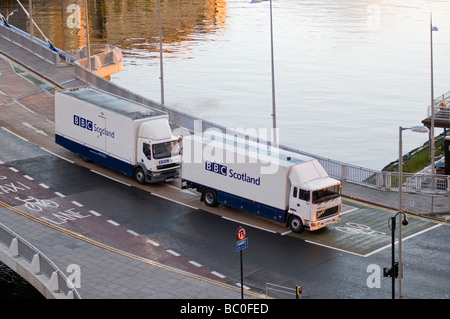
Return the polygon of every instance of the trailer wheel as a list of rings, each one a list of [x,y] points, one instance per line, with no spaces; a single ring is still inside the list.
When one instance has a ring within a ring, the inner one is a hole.
[[[302,221],[298,216],[292,215],[289,219],[289,226],[292,231],[296,233],[300,233],[304,230],[304,226]]]
[[[208,207],[215,207],[218,205],[217,198],[217,193],[213,190],[209,189],[205,189],[203,192],[203,197],[202,195],[203,200]]]
[[[145,184],[145,175],[144,171],[141,167],[137,167],[135,171],[134,178],[135,176],[136,181],[140,184]]]

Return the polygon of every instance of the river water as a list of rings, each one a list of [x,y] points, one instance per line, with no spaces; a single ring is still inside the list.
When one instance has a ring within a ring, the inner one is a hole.
[[[380,169],[398,157],[398,128],[419,125],[426,116],[431,97],[430,82],[430,13],[439,31],[433,33],[435,97],[450,91],[450,74],[447,64],[450,60],[450,0],[274,0],[272,13],[276,117],[280,143],[322,156],[372,169]],[[272,128],[272,96],[270,18],[270,1],[230,0],[164,0],[161,4],[162,17],[164,98],[166,105],[231,128]],[[158,7],[158,1],[95,0],[88,4],[91,43],[108,43],[120,47],[124,55],[124,70],[111,76],[111,81],[156,101],[161,101]],[[56,47],[73,51],[86,43],[84,1],[70,0],[33,0],[34,16],[40,28]],[[425,134],[403,132],[403,149],[407,152],[428,140]],[[18,11],[9,17],[10,23],[29,32],[27,18],[23,12]],[[19,8],[15,0],[0,0],[0,12],[5,16]]]

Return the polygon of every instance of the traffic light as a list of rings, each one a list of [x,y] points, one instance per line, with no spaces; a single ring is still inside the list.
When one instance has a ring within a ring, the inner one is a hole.
[[[396,262],[394,263],[394,267],[393,271],[392,268],[383,268],[383,276],[386,277],[392,277],[394,274],[395,278],[398,278],[399,274],[399,264],[400,263]]]

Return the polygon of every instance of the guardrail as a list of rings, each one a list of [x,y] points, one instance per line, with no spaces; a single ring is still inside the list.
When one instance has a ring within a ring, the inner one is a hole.
[[[9,251],[10,256],[17,262],[20,259],[24,260],[27,264],[28,272],[34,276],[38,280],[44,284],[53,296],[59,297],[61,293],[63,297],[69,299],[82,299],[76,288],[70,286],[68,278],[65,275],[52,261],[36,248],[24,239],[8,228],[4,225],[0,223],[0,244],[3,244]],[[44,276],[46,280],[42,280],[42,276]]]

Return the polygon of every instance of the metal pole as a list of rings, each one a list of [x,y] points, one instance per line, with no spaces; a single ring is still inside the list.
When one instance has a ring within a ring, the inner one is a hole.
[[[434,103],[434,94],[433,71],[433,41],[432,34],[433,30],[432,21],[432,14],[430,11],[430,43],[431,65],[431,134],[431,139],[430,143],[431,149],[431,173],[435,175],[435,145],[434,126],[435,116]],[[434,177],[433,179],[433,190],[434,188]]]
[[[165,101],[164,103],[164,85],[163,66],[163,59],[162,40],[162,27],[161,8],[161,2],[160,0],[158,1],[159,23],[159,28],[160,48],[160,73],[161,93],[161,103],[164,108]]]
[[[33,13],[32,4],[32,0],[29,0],[29,4],[30,20],[30,38],[33,39]]]
[[[272,108],[273,130],[273,144],[275,145],[279,144],[277,143],[276,122],[276,114],[275,93],[275,86],[274,63],[274,59],[273,38],[273,33],[272,12],[272,0],[270,0],[270,22],[271,44],[271,61],[272,83]]]
[[[399,130],[399,179],[400,177],[399,186],[399,192],[400,196],[399,201],[399,212],[402,213],[403,209],[403,194],[402,179],[403,167],[402,144],[402,131],[403,129],[400,125]],[[403,297],[402,296],[401,286],[402,282],[402,224],[400,221],[399,228],[399,274],[400,278],[399,287],[399,298]],[[394,219],[394,221],[396,216],[395,214]]]
[[[244,293],[243,276],[243,254],[241,249],[240,252],[240,262],[241,278],[241,299],[244,299]]]
[[[87,0],[85,0],[85,11],[86,29],[86,39],[87,55],[88,69],[91,70],[90,52],[89,37],[89,32],[88,15],[88,11]]]
[[[396,220],[396,216],[395,216],[391,218],[392,239],[391,257],[391,261],[392,265],[391,266],[392,286],[392,299],[395,299],[395,234]]]

